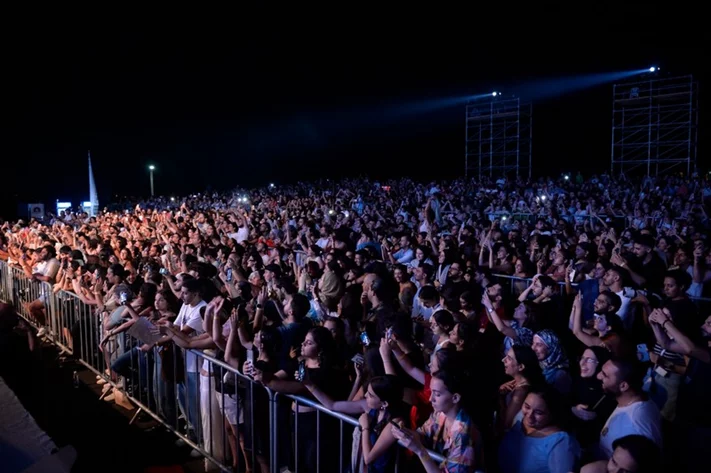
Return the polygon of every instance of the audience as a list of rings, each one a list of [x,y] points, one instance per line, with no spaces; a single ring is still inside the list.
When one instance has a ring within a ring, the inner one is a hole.
[[[711,309],[703,298],[711,293],[711,247],[706,207],[711,191],[708,181],[674,176],[630,180],[601,175],[587,179],[463,180],[423,185],[404,179],[383,183],[362,179],[269,188],[117,203],[96,216],[65,211],[47,220],[0,224],[0,296],[19,310],[19,319],[10,305],[0,305],[0,350],[15,343],[31,358],[38,336],[59,342],[104,371],[97,380],[113,393],[104,399],[127,405],[139,389],[147,391],[157,414],[198,446],[193,455],[205,454],[227,467],[268,472],[271,444],[278,440],[277,471],[373,471],[389,473],[401,468],[431,472],[650,472],[674,465],[692,471],[704,462],[711,424],[706,407],[711,390]],[[356,416],[353,427],[318,409]],[[133,340],[146,325],[156,332],[149,342]],[[277,396],[273,411],[262,385]],[[280,429],[268,432],[273,413]],[[412,453],[397,454],[397,442]]]

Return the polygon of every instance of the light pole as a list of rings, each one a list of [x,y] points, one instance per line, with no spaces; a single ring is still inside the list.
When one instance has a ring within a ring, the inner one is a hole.
[[[152,197],[154,197],[154,174],[155,166],[153,165],[149,165],[150,181],[151,198]]]

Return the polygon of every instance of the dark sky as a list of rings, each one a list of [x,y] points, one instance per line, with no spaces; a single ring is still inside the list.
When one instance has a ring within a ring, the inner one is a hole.
[[[509,87],[507,92],[516,93],[514,84],[660,65],[677,75],[693,73],[703,86],[704,49],[696,48],[663,49],[651,47],[658,38],[653,31],[617,33],[626,29],[620,18],[592,28],[599,41],[585,33],[575,40],[570,31],[550,39],[535,40],[535,32],[514,38],[506,34],[476,38],[457,26],[436,25],[443,33],[358,30],[359,36],[347,32],[323,34],[306,28],[295,33],[284,29],[236,32],[214,28],[161,31],[157,29],[43,31],[36,36],[41,47],[17,50],[21,104],[15,137],[20,144],[6,151],[11,157],[1,189],[3,215],[14,210],[17,201],[79,200],[88,197],[86,153],[91,148],[101,203],[115,195],[149,194],[148,164],[156,164],[156,193],[186,193],[210,186],[221,188],[366,173],[376,176],[452,177],[462,172],[464,153],[464,105],[445,107],[430,113],[407,113],[421,101],[481,93]],[[537,174],[562,171],[560,158],[574,158],[590,172],[609,168],[612,85],[605,84],[534,104],[534,169]],[[534,29],[541,35],[549,34],[543,26]],[[393,110],[401,112],[396,120],[391,117]]]

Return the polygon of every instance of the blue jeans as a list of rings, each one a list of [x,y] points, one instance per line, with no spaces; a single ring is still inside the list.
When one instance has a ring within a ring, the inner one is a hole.
[[[170,425],[175,427],[177,425],[176,408],[176,403],[175,382],[164,380],[162,376],[162,362],[159,350],[161,348],[155,347],[153,354],[154,358],[153,381],[153,391],[154,401],[157,407],[157,411],[166,421]]]
[[[139,383],[141,388],[146,389],[150,389],[149,382],[149,368],[147,360],[147,354],[141,351],[138,346],[125,352],[113,361],[111,365],[111,369],[122,376],[134,386]]]
[[[189,432],[189,438],[201,445],[201,430],[200,409],[199,372],[186,372],[185,382],[177,384],[178,392],[179,407],[187,419]]]

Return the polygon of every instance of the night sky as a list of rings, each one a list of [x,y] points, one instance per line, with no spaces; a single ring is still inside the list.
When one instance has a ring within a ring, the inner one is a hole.
[[[69,200],[76,202],[88,198],[86,152],[91,149],[101,204],[117,195],[145,195],[149,194],[148,164],[156,165],[156,193],[184,194],[205,189],[208,185],[218,189],[304,179],[368,174],[377,177],[408,175],[421,179],[453,177],[462,174],[464,154],[464,105],[446,106],[424,113],[419,106],[422,102],[503,90],[511,94],[533,82],[544,88],[558,78],[659,66],[675,75],[693,74],[700,83],[702,134],[704,119],[704,51],[700,48],[659,49],[647,46],[661,42],[654,31],[618,33],[625,29],[622,18],[588,27],[600,41],[598,46],[588,32],[576,39],[561,31],[559,40],[534,41],[531,36],[478,38],[457,26],[437,25],[444,33],[360,30],[359,36],[332,27],[328,35],[306,28],[294,32],[279,28],[255,34],[214,29],[103,31],[43,31],[36,37],[42,46],[16,50],[22,101],[17,121],[19,144],[6,154],[13,157],[3,169],[0,216],[13,214],[18,202]],[[577,163],[587,172],[609,170],[612,83],[606,83],[573,93],[558,93],[544,101],[534,101],[533,152],[534,174],[558,173],[563,159]],[[539,34],[551,33],[541,26]]]

